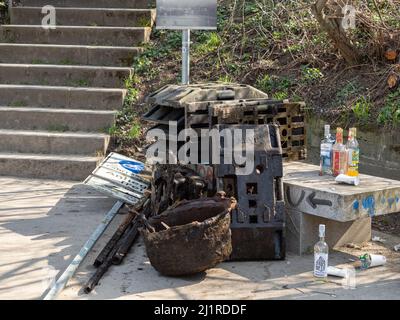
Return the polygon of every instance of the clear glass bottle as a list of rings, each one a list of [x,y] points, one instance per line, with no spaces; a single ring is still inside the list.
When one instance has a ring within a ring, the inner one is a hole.
[[[355,128],[350,128],[349,132],[348,141],[346,145],[347,161],[347,171],[346,173],[348,176],[357,177],[359,176],[359,163],[360,153],[359,144],[356,138],[357,133],[357,129]]]
[[[325,225],[321,224],[320,226],[319,224],[319,236],[320,240],[318,241],[314,247],[314,276],[320,278],[327,278],[328,260],[329,249],[327,244],[325,241]]]
[[[343,129],[339,127],[338,129],[337,127],[336,138],[336,142],[333,146],[333,159],[332,163],[333,167],[332,169],[333,173],[333,176],[337,176],[340,174],[345,174],[347,170],[347,165],[346,167],[347,161],[345,144],[344,146],[343,141]]]
[[[324,138],[321,142],[320,157],[320,175],[332,175],[332,150],[334,142],[334,140],[331,135],[330,132],[330,125],[325,125],[325,129]]]

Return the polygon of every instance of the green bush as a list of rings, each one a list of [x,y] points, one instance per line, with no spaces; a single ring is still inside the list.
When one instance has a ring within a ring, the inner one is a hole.
[[[371,106],[371,102],[370,99],[363,96],[360,96],[352,106],[352,108],[353,112],[358,120],[362,122],[366,122],[368,120],[370,113]]]
[[[314,83],[318,80],[323,78],[324,76],[322,72],[318,68],[314,68],[302,65],[301,68],[302,79],[307,83]]]
[[[398,91],[393,92],[388,95],[387,96],[385,100],[385,104],[382,109],[381,109],[377,119],[378,123],[378,124],[385,125],[392,124],[397,126],[400,122],[400,89],[396,90]]]

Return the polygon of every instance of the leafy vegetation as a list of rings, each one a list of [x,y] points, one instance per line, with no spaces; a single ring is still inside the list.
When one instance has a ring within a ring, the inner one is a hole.
[[[369,98],[362,96],[360,96],[354,103],[352,106],[352,109],[356,117],[361,123],[361,124],[364,123],[369,120],[368,119],[370,114],[371,104]]]
[[[363,60],[359,65],[351,66],[347,65],[341,54],[326,33],[322,31],[320,25],[311,12],[311,6],[316,0],[289,0],[285,1],[263,0],[218,0],[218,28],[217,32],[203,31],[192,31],[191,66],[191,82],[196,83],[206,82],[243,83],[257,87],[276,99],[304,100],[312,114],[323,117],[334,125],[353,125],[375,125],[396,126],[400,120],[399,101],[399,91],[391,92],[386,85],[386,77],[394,67],[383,59],[384,42],[388,35],[400,34],[400,0],[380,1],[358,0],[354,2],[357,10],[357,20],[356,29],[347,32],[350,41],[363,55]],[[135,79],[132,84],[139,93],[125,105],[136,111],[132,123],[135,128],[134,133],[143,132],[145,128],[138,129],[139,122],[136,117],[147,108],[142,102],[147,94],[167,84],[176,84],[180,82],[181,66],[181,33],[177,31],[163,30],[154,30],[150,44],[145,45],[145,52],[134,61]],[[126,127],[125,132],[130,132]]]
[[[380,111],[379,115],[378,116],[378,123],[381,124],[394,123],[392,124],[398,125],[400,122],[400,87],[398,90],[387,95],[384,106]]]
[[[6,1],[2,1],[0,0],[0,24],[6,23],[8,19],[8,14],[7,10],[8,8],[7,3]]]
[[[316,82],[324,77],[323,73],[317,68],[314,68],[306,66],[301,66],[302,79],[305,83],[310,84],[316,83]]]

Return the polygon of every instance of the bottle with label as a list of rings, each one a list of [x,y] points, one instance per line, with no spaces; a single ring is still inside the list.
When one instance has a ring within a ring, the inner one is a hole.
[[[324,138],[321,143],[320,160],[321,158],[320,171],[320,175],[332,175],[332,147],[333,149],[334,140],[331,135],[330,132],[330,125],[325,125],[325,129]]]
[[[325,225],[320,224],[322,225],[319,225],[319,237],[320,239],[314,247],[314,276],[320,278],[326,278],[328,274],[327,275],[328,267],[328,255],[329,249],[327,244],[325,241]]]
[[[349,131],[348,141],[346,145],[347,161],[347,171],[346,173],[348,176],[357,177],[359,176],[359,163],[360,153],[359,144],[356,138],[357,130],[356,128],[351,128]]]
[[[347,165],[346,150],[346,149],[343,143],[343,129],[341,128],[337,128],[336,138],[336,142],[333,146],[333,174],[335,177],[341,174],[345,174],[347,170],[346,163]]]

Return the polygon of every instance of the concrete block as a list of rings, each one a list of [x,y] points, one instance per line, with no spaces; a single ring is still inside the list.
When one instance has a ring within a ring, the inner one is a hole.
[[[400,181],[387,179],[365,175],[360,175],[361,185],[355,186],[337,184],[332,176],[319,176],[319,167],[302,162],[291,162],[284,165],[284,184],[286,200],[286,204],[288,208],[297,210],[308,214],[342,222],[352,221],[363,218],[393,213],[400,212]]]
[[[318,228],[319,224],[326,224],[326,241],[332,251],[348,243],[361,244],[371,240],[371,218],[369,217],[361,218],[355,221],[343,222],[336,221],[304,213],[291,209],[287,209],[287,221],[286,225],[287,247],[288,251],[300,255],[314,252],[313,249],[318,240]]]

